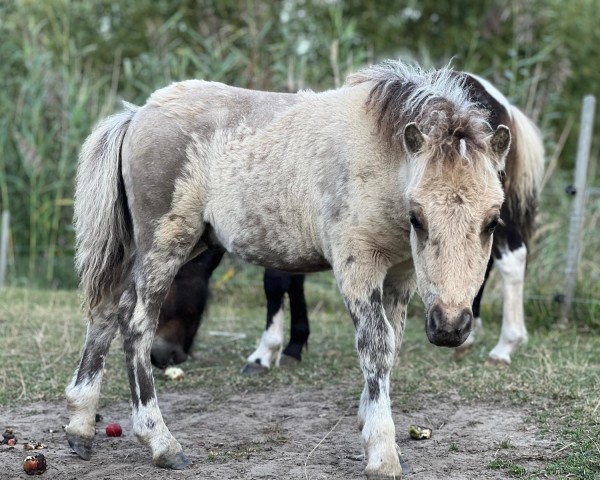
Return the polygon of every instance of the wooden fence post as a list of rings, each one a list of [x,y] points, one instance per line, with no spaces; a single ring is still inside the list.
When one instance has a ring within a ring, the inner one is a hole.
[[[567,260],[565,271],[565,286],[561,312],[560,324],[567,325],[577,280],[577,267],[580,255],[581,234],[586,196],[586,186],[589,156],[593,127],[595,104],[595,96],[587,95],[583,99],[581,120],[575,168],[575,184],[568,187],[567,192],[574,196],[570,220],[570,225],[568,241]]]
[[[10,212],[7,210],[2,212],[2,226],[0,240],[0,288],[4,286],[6,282],[6,275],[8,260],[8,246],[9,234],[10,216]]]

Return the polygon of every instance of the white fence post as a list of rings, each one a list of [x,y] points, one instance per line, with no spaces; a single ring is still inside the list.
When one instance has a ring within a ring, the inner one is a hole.
[[[10,216],[10,212],[7,210],[2,212],[2,227],[0,239],[0,288],[4,286],[6,281],[6,275],[8,260],[8,246],[9,234]]]
[[[565,272],[565,285],[560,322],[562,324],[567,324],[577,280],[577,267],[580,254],[581,233],[586,195],[586,186],[589,155],[593,129],[595,99],[594,95],[586,95],[583,100],[581,121],[575,168],[575,184],[567,190],[574,196],[570,220],[570,225],[568,241],[567,260]]]

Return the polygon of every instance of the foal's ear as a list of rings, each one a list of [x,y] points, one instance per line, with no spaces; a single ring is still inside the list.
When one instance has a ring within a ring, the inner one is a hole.
[[[501,124],[497,128],[493,135],[491,135],[490,143],[493,153],[497,156],[498,160],[498,170],[503,170],[506,156],[510,148],[511,142],[511,135],[509,130],[506,126]]]
[[[407,151],[412,154],[416,154],[420,151],[422,147],[425,142],[425,137],[414,122],[412,122],[407,124],[404,130],[403,134],[404,140],[404,144]]]

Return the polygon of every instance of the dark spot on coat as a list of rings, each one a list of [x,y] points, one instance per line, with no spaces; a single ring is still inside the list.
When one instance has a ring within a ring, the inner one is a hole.
[[[77,375],[76,384],[77,385],[87,382],[92,382],[97,375],[102,371],[104,364],[104,356],[97,353],[98,346],[93,340],[90,345],[88,345],[82,357]]]
[[[380,376],[378,371],[374,376],[369,375],[367,378],[367,386],[369,393],[369,399],[372,401],[377,401],[379,397],[380,393]]]
[[[382,301],[382,293],[381,288],[374,288],[372,292],[370,298],[371,303],[373,307],[377,308],[377,305],[381,305]]]
[[[136,372],[137,382],[139,389],[139,393],[140,397],[139,400],[144,407],[155,397],[154,384],[151,367],[150,363],[148,361],[148,365],[145,365],[140,362],[136,363]]]

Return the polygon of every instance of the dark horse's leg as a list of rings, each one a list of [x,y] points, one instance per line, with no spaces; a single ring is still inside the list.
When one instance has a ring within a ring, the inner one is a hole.
[[[456,348],[455,355],[457,359],[463,358],[475,341],[475,335],[482,325],[480,313],[480,306],[485,285],[492,267],[496,266],[502,277],[503,285],[503,310],[501,334],[497,344],[489,354],[489,362],[503,364],[510,364],[510,356],[516,347],[527,342],[528,337],[524,319],[523,296],[527,254],[527,245],[520,228],[509,216],[509,212],[504,212],[503,216],[507,224],[498,227],[495,232],[492,253],[486,272],[484,281],[473,303],[474,328],[468,338],[461,346]]]
[[[283,325],[284,315],[283,302],[285,293],[289,291],[292,283],[292,275],[274,270],[266,269],[263,278],[264,289],[267,300],[267,316],[266,327],[261,337],[259,347],[248,357],[247,363],[242,372],[247,375],[254,375],[266,372],[273,364],[277,363],[278,359],[283,343]]]
[[[527,342],[528,338],[524,316],[524,302],[523,298],[527,256],[527,247],[522,228],[506,215],[506,225],[494,232],[494,241],[492,253],[495,266],[502,276],[503,290],[503,309],[501,333],[498,342],[489,355],[489,361],[501,364],[511,364],[511,354],[518,346]]]
[[[224,254],[224,249],[211,249],[204,252],[181,267],[175,278],[163,303],[151,353],[152,364],[159,368],[163,368],[186,361],[193,343],[197,331],[200,326],[209,295],[209,281],[212,274],[219,264]]]
[[[304,285],[305,275],[292,275],[288,294],[290,301],[291,329],[290,339],[287,345],[283,351],[280,360],[280,366],[294,365],[301,360],[303,348],[307,345],[309,334],[309,322],[305,297],[304,292]]]

